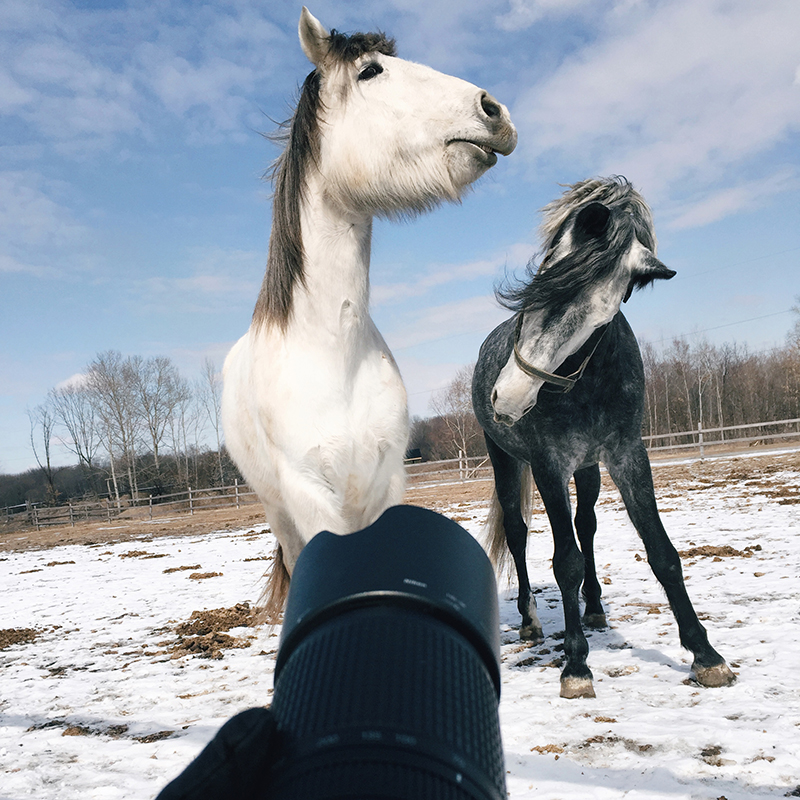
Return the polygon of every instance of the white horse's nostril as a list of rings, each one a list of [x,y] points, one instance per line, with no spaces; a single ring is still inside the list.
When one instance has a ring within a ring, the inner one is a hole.
[[[495,389],[494,387],[491,393],[491,403],[494,408],[494,406],[497,400],[498,394],[496,387]]]
[[[481,96],[481,106],[488,117],[493,118],[502,116],[502,110],[499,104],[492,96],[485,92]]]

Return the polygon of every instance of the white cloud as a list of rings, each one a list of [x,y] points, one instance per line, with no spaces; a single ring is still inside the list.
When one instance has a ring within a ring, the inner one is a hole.
[[[800,28],[800,6],[793,0],[752,3],[747,0],[677,0],[653,6],[649,13],[638,4],[628,13],[610,13],[599,39],[570,58],[550,76],[522,93],[513,112],[520,131],[520,148],[530,162],[538,166],[552,161],[602,174],[624,173],[652,199],[716,182],[749,158],[764,153],[800,131],[800,89],[795,79],[800,52],[797,33]]]
[[[711,192],[699,201],[678,207],[676,215],[666,224],[669,229],[676,230],[697,227],[712,223],[744,210],[758,206],[766,199],[782,192],[798,188],[798,179],[796,171],[792,169],[786,169],[758,180],[750,181]]]
[[[448,303],[423,308],[416,313],[408,316],[403,327],[389,332],[386,338],[393,350],[400,350],[466,334],[475,334],[475,331],[488,333],[501,322],[509,316],[509,312],[499,307],[493,295],[482,295]]]
[[[58,390],[73,388],[78,389],[86,385],[87,379],[87,374],[80,372],[78,372],[63,380],[57,384],[55,388]]]
[[[492,277],[504,269],[512,270],[525,265],[533,254],[535,249],[533,245],[526,243],[516,243],[504,248],[502,252],[490,258],[478,260],[462,264],[429,265],[424,271],[420,271],[415,280],[399,283],[375,285],[371,292],[371,301],[374,306],[390,303],[396,303],[403,300],[421,296],[433,290],[440,290],[449,284],[467,281],[482,277]]]
[[[13,274],[25,274],[34,277],[56,277],[58,273],[53,268],[23,262],[8,254],[0,252],[0,273]]]
[[[230,311],[232,307],[241,306],[251,308],[255,303],[263,271],[264,253],[215,248],[192,250],[187,259],[188,263],[183,274],[157,276],[132,282],[136,298],[136,308],[147,312],[196,313],[213,313]]]
[[[527,28],[539,21],[549,16],[566,15],[573,13],[581,8],[596,5],[593,0],[510,0],[510,10],[504,14],[497,17],[497,23],[500,28],[510,31]]]
[[[87,229],[75,220],[70,212],[65,206],[53,199],[53,195],[57,196],[64,187],[55,181],[49,181],[35,171],[10,171],[0,173],[0,247],[25,249],[45,246],[58,247],[75,244],[86,236]]]
[[[247,115],[259,107],[255,98],[275,83],[274,69],[284,61],[285,34],[263,15],[270,12],[252,2],[226,8],[174,3],[109,11],[70,9],[55,0],[43,0],[36,14],[26,12],[16,3],[11,25],[0,32],[0,109],[23,120],[38,137],[58,142],[61,152],[73,153],[112,146],[117,137],[133,133],[149,137],[164,123],[164,112],[182,122],[187,136],[197,141],[217,141],[223,138],[241,138]]]

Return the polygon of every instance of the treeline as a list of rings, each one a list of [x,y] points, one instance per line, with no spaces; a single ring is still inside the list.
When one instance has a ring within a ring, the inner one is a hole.
[[[124,356],[115,350],[98,354],[78,378],[66,385],[51,389],[44,402],[29,412],[31,445],[38,467],[16,476],[0,475],[0,506],[11,506],[26,502],[40,502],[52,505],[69,498],[109,496],[118,503],[124,496],[157,495],[194,487],[201,488],[232,483],[239,475],[223,447],[220,413],[221,380],[212,361],[205,360],[200,378],[190,382],[168,357]],[[60,445],[74,455],[78,464],[67,468],[54,466],[54,449]]]
[[[645,373],[646,392],[642,434],[646,436],[696,431],[699,423],[704,430],[748,424],[800,418],[800,318],[789,333],[785,345],[764,353],[751,353],[745,345],[734,344],[712,345],[704,341],[691,345],[678,338],[660,352],[649,343],[640,343]],[[430,419],[413,419],[410,447],[417,449],[424,461],[458,458],[461,451],[468,456],[485,455],[486,451],[482,431],[472,411],[470,392],[473,365],[460,370],[450,385],[432,395],[431,408],[435,413]],[[668,444],[667,438],[654,441],[655,446]],[[676,437],[670,444],[681,444]]]
[[[205,360],[201,377],[192,382],[184,378],[168,357],[143,358],[110,351],[97,355],[78,380],[50,391],[45,401],[31,412],[31,443],[39,467],[16,476],[0,475],[0,507],[32,502],[52,504],[71,498],[108,496],[117,501],[126,496],[157,495],[186,489],[230,485],[240,476],[224,448],[220,414],[221,380],[212,361]],[[644,436],[696,431],[699,422],[704,429],[800,418],[800,319],[796,320],[784,346],[765,353],[751,353],[746,346],[736,344],[712,345],[703,341],[692,346],[679,339],[660,351],[647,343],[641,345],[646,381],[646,398],[642,432]],[[408,453],[429,461],[485,455],[485,442],[471,406],[472,367],[462,368],[448,386],[432,395],[430,418],[413,418]],[[75,467],[52,467],[52,449],[59,443],[78,459]]]
[[[646,404],[642,435],[654,435],[696,430],[699,424],[703,430],[770,421],[800,418],[800,336],[795,331],[785,346],[765,353],[750,353],[746,346],[726,344],[718,347],[704,342],[692,347],[678,339],[660,353],[650,345],[642,345],[642,353],[646,378]],[[666,439],[655,444],[666,444]]]

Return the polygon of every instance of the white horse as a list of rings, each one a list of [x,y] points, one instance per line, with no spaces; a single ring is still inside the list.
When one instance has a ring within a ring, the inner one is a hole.
[[[345,535],[370,525],[386,508],[402,501],[404,490],[403,458],[408,434],[406,394],[400,373],[388,348],[369,315],[369,265],[373,215],[395,217],[422,212],[445,200],[457,200],[468,186],[516,146],[516,132],[505,107],[471,83],[395,57],[394,42],[381,34],[343,34],[327,30],[303,7],[299,24],[300,43],[315,68],[307,77],[286,137],[286,148],[276,163],[273,220],[266,274],[249,331],[234,345],[225,362],[222,410],[227,447],[246,479],[259,495],[278,544],[265,595],[267,618],[275,619],[283,607],[292,567],[305,544],[322,529]]]

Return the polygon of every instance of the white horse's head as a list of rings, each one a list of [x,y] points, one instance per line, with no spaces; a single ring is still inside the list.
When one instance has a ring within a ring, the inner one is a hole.
[[[497,154],[510,155],[518,138],[506,109],[485,91],[465,81],[395,57],[394,42],[381,34],[354,34],[350,36],[328,30],[304,7],[299,20],[299,35],[304,52],[316,68],[306,81],[305,92],[313,82],[318,96],[317,117],[319,136],[318,166],[326,195],[339,204],[343,211],[360,215],[393,215],[423,211],[443,200],[456,200],[468,186],[497,162]]]
[[[548,237],[545,246],[546,255],[540,268],[529,284],[499,294],[502,301],[519,315],[515,349],[499,374],[491,393],[495,420],[511,426],[536,404],[539,392],[548,380],[538,372],[550,374],[584,346],[596,331],[611,322],[633,291],[658,279],[669,279],[676,274],[655,258],[656,243],[650,211],[640,194],[627,182],[617,179],[595,179],[575,184],[559,199],[545,208],[546,217],[542,229]]]

